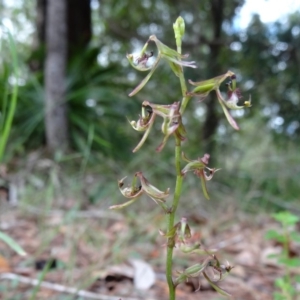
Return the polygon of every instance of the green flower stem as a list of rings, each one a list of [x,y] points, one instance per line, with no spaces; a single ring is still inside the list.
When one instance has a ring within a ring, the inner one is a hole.
[[[176,183],[173,201],[172,208],[171,212],[168,215],[168,232],[170,232],[174,225],[175,216],[181,194],[183,177],[181,173],[181,168],[180,164],[181,156],[181,140],[178,138],[176,138],[175,154],[176,178]],[[169,300],[175,300],[175,288],[172,277],[173,261],[173,245],[168,244],[167,250],[166,269],[166,276],[169,288]]]
[[[183,71],[183,68],[181,67],[182,72],[180,72],[179,77],[182,93],[183,96],[182,105],[184,104],[184,107],[183,112],[188,102],[188,100],[192,97],[186,97],[187,89]],[[177,51],[180,54],[182,54],[182,37],[184,33],[185,32],[180,32],[180,30],[179,28],[175,29],[174,27],[176,43]],[[175,22],[178,22],[178,18],[177,21]],[[186,99],[187,98],[189,99]]]
[[[191,97],[192,96],[187,96],[187,88],[185,79],[183,71],[183,68],[181,73],[180,71],[179,77],[182,93],[183,99],[182,99],[180,111],[180,112],[182,116],[188,103]],[[181,54],[182,52],[181,43],[181,39],[176,39],[177,52]]]
[[[175,300],[175,287],[173,282],[172,273],[172,261],[173,251],[173,247],[168,247],[167,250],[166,271],[166,277],[169,288],[169,299],[171,300]]]
[[[182,186],[183,176],[181,172],[181,167],[180,163],[181,159],[181,140],[176,137],[175,154],[176,183],[174,195],[173,200],[172,208],[170,213],[168,216],[168,233],[173,229],[175,218],[175,216],[179,202],[182,190]],[[169,300],[175,300],[176,298],[175,287],[172,276],[173,264],[173,253],[174,245],[168,241],[167,253],[166,264],[166,277],[169,288]],[[186,107],[189,100],[190,100],[191,96],[187,96],[187,90],[186,83],[183,71],[179,73],[179,77],[183,98],[181,104],[180,113],[182,115]],[[177,52],[181,54],[182,50],[181,47],[182,41],[181,42],[182,35],[178,39],[175,31],[176,42],[177,48]]]
[[[184,96],[183,100],[185,98],[187,91],[187,89],[185,79],[183,73],[183,71],[182,71],[179,76],[181,86],[182,92],[183,98]]]
[[[284,253],[284,258],[288,259],[289,257],[289,240],[290,242],[289,232],[286,224],[283,224],[284,234],[284,241],[283,245]],[[292,283],[290,270],[289,265],[288,267],[285,263],[285,274],[287,282],[289,287],[291,287],[293,286]],[[287,300],[290,299],[292,299],[290,295],[289,294]]]
[[[191,98],[191,96],[187,96],[187,95],[183,97],[181,104],[180,111],[180,112],[182,116],[184,112],[188,103]]]
[[[186,98],[187,89],[185,80],[182,66],[181,69],[182,72],[180,72],[179,77],[181,87],[183,98],[183,100]],[[177,52],[181,54],[182,53],[181,42],[181,38],[180,40],[176,40],[177,48]],[[182,103],[183,105],[183,102],[187,102],[186,101],[182,101]]]

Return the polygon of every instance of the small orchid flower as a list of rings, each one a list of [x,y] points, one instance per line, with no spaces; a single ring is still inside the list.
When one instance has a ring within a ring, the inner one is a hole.
[[[233,267],[229,265],[225,267],[221,265],[217,257],[213,254],[208,256],[202,263],[199,263],[187,268],[182,272],[178,272],[179,276],[174,281],[175,286],[181,283],[188,281],[189,278],[198,277],[202,274],[212,287],[219,293],[230,298],[232,296],[226,291],[218,286],[216,283],[220,281],[229,274]],[[212,268],[213,272],[218,272],[218,279],[213,279],[208,276],[207,271]],[[222,275],[225,274],[225,276]],[[200,290],[200,285],[199,288]]]
[[[150,103],[149,101],[144,101],[142,105],[142,114],[138,121],[131,121],[130,123],[133,128],[138,131],[145,131],[145,132],[141,140],[138,144],[134,149],[133,152],[138,151],[144,143],[148,136],[154,123],[156,116],[159,116],[163,118],[162,129],[162,133],[164,134],[164,138],[161,144],[157,147],[156,151],[159,152],[163,149],[169,137],[173,134],[182,141],[185,140],[185,136],[186,132],[181,119],[181,115],[179,111],[180,107],[180,102],[175,102],[170,105],[162,105]]]
[[[194,82],[189,79],[189,83],[197,87],[189,94],[192,95],[199,96],[201,101],[205,99],[208,94],[213,90],[215,90],[220,104],[227,119],[230,124],[234,129],[239,130],[239,127],[236,122],[230,114],[227,108],[234,110],[238,109],[242,109],[246,107],[251,107],[251,96],[248,101],[244,101],[244,105],[239,106],[238,103],[239,99],[242,98],[240,90],[236,86],[236,76],[233,72],[229,71],[224,74],[208,80],[198,82]],[[227,83],[228,89],[228,99],[226,100],[223,98],[219,88],[222,82],[229,77],[230,81]]]
[[[182,72],[182,66],[186,67],[197,68],[194,61],[189,62],[181,60],[188,57],[188,55],[182,55],[176,51],[170,48],[161,42],[157,38],[155,35],[151,35],[139,54],[138,59],[132,54],[127,54],[127,58],[132,67],[140,71],[150,71],[146,77],[142,81],[128,96],[133,96],[143,88],[149,80],[156,69],[161,59],[166,59],[169,63],[171,68],[176,75],[179,76],[179,73]],[[148,59],[153,56],[153,51],[148,54],[145,52],[150,42],[155,42],[158,52],[157,56],[152,66],[147,66]]]
[[[168,238],[168,247],[174,248],[177,241],[184,244],[186,239],[190,239],[191,237],[191,230],[186,218],[181,218],[181,221],[180,221],[173,226],[171,230],[170,230],[166,233],[160,230],[160,235],[164,236],[164,237]]]
[[[174,102],[173,104],[169,105],[158,105],[147,102],[148,104],[152,109],[154,113],[162,117],[163,119],[162,128],[162,133],[164,134],[164,138],[161,144],[157,147],[156,151],[159,152],[163,149],[169,137],[173,134],[179,139],[182,141],[185,140],[186,131],[182,123],[182,120],[180,112],[179,113],[180,107],[180,102]]]
[[[245,101],[244,100],[244,105],[240,106],[238,104],[240,98],[241,100],[242,96],[240,91],[236,86],[236,77],[237,76],[233,75],[231,77],[232,81],[227,82],[228,90],[228,101],[223,98],[221,93],[219,89],[216,90],[217,96],[220,104],[228,121],[233,128],[239,131],[239,127],[236,122],[230,114],[227,108],[234,110],[246,108],[244,107],[251,107],[251,97],[250,95],[249,100]]]
[[[142,103],[142,113],[138,121],[130,121],[131,127],[137,131],[145,132],[142,138],[138,144],[133,150],[133,152],[135,152],[139,150],[146,140],[149,134],[154,123],[154,122],[156,115],[157,114],[153,113],[152,108],[150,111],[148,108],[147,102]]]
[[[209,197],[206,185],[206,181],[208,181],[212,179],[215,172],[219,170],[214,168],[213,169],[206,167],[209,162],[210,155],[209,154],[205,154],[202,158],[198,158],[198,160],[190,160],[186,157],[184,153],[182,153],[182,159],[189,163],[182,169],[181,173],[184,175],[189,171],[193,171],[196,176],[200,177],[201,181],[202,188],[205,198],[209,199]],[[208,174],[205,172],[208,171]]]
[[[165,211],[167,208],[165,204],[165,200],[169,195],[169,188],[165,192],[161,191],[154,186],[149,183],[147,179],[143,176],[142,172],[137,172],[133,178],[131,186],[124,187],[124,181],[126,177],[122,179],[118,182],[119,188],[124,197],[131,199],[123,204],[115,205],[111,206],[110,209],[120,209],[130,205],[138,199],[141,195],[146,194],[158,204],[162,206]],[[139,179],[140,184],[137,186],[137,179]]]

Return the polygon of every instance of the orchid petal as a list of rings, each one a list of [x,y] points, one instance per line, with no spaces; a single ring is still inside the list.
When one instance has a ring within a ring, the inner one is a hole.
[[[205,179],[206,181],[210,181],[213,177],[216,172],[222,169],[217,169],[213,168],[213,169],[206,167],[207,170],[209,170],[209,175],[208,175],[204,172]]]
[[[136,175],[140,180],[142,186],[142,190],[151,198],[156,202],[156,201],[161,202],[165,202],[165,197],[166,199],[169,195],[169,190],[168,188],[165,192],[161,191],[154,186],[149,183],[147,179],[143,176],[142,172],[137,172]]]
[[[230,114],[226,107],[227,106],[223,103],[225,102],[222,97],[220,92],[218,89],[216,90],[219,102],[227,119],[229,123],[234,129],[239,130],[239,127],[236,122]]]
[[[136,198],[142,195],[143,191],[141,188],[137,187],[135,187],[135,178],[132,185],[133,186],[125,187],[124,186],[124,180],[127,178],[125,177],[119,181],[118,180],[118,184],[120,191],[124,197],[131,199]]]
[[[207,200],[209,200],[210,199],[207,188],[206,183],[206,179],[204,173],[204,171],[200,172],[203,174],[200,175],[202,190],[204,195]]]
[[[160,55],[158,55],[158,56],[152,67],[150,72],[148,74],[140,83],[129,95],[130,97],[134,95],[140,91],[146,84],[149,80],[156,69],[159,63],[160,59]]]
[[[146,67],[145,63],[141,63],[135,64],[134,61],[135,59],[133,54],[127,54],[126,56],[131,66],[135,69],[139,71],[148,71],[152,69],[153,67],[153,65],[152,65],[148,67]]]
[[[159,40],[157,38],[155,35],[151,35],[149,38],[149,40],[154,41],[158,49],[161,53],[162,57],[169,61],[181,66],[189,67],[193,68],[197,68],[194,61],[189,62],[185,61],[183,61],[181,60],[188,57],[188,54],[184,55],[181,54],[176,51],[177,50],[172,49],[166,45],[164,44]]]
[[[132,151],[134,153],[138,151],[142,146],[146,140],[149,134],[154,123],[155,116],[153,113],[153,120],[150,124],[148,128],[145,132],[142,138],[138,144]]]
[[[182,156],[183,160],[184,160],[189,163],[182,169],[181,173],[184,175],[188,172],[190,171],[203,170],[206,166],[206,164],[200,159],[196,160],[192,160],[188,159],[184,153],[185,152],[182,152]]]
[[[207,80],[196,82],[194,82],[190,80],[189,81],[190,84],[196,86],[196,87],[193,91],[193,93],[197,94],[198,93],[202,94],[203,93],[208,93],[213,90],[218,89],[220,85],[226,78],[230,77],[235,74],[234,73],[230,71],[227,71],[227,73],[215,77]]]
[[[223,289],[218,286],[213,282],[212,281],[207,274],[203,271],[203,274],[206,279],[213,288],[220,294],[224,296],[231,297],[231,294],[230,294]]]
[[[136,201],[139,197],[135,197],[137,198],[134,198],[124,203],[116,205],[110,206],[109,209],[116,210],[121,209],[130,205]]]

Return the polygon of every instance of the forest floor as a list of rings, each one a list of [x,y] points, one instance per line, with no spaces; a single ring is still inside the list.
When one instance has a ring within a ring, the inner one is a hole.
[[[0,241],[0,299],[7,300],[30,299],[81,299],[126,300],[161,300],[168,299],[168,288],[164,275],[165,240],[158,232],[158,227],[163,228],[164,215],[153,213],[114,213],[100,209],[97,205],[87,207],[83,210],[72,210],[76,200],[70,198],[63,208],[44,211],[35,206],[23,205],[1,209],[0,229],[15,239],[27,251],[27,256],[23,257],[16,254],[8,247]],[[274,280],[284,275],[285,269],[275,259],[268,256],[282,251],[282,245],[266,239],[264,234],[271,229],[280,230],[279,224],[263,214],[250,215],[240,211],[230,204],[226,210],[211,217],[195,212],[187,216],[193,231],[191,242],[200,241],[204,248],[217,249],[217,257],[222,262],[228,262],[234,267],[228,276],[217,284],[237,300],[273,300]],[[201,275],[184,284],[179,285],[177,291],[177,300],[204,299],[208,300],[227,299],[220,295],[205,281],[204,277]],[[200,262],[206,258],[193,254],[183,254],[175,248],[175,271],[181,271],[187,267]],[[300,255],[300,245],[292,244],[290,251],[294,256]],[[300,268],[291,271],[296,275],[300,275]],[[212,276],[212,270],[206,270]],[[215,278],[221,274],[214,273]]]

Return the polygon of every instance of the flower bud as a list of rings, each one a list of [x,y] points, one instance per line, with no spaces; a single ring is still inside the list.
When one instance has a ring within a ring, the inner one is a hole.
[[[185,32],[185,24],[184,19],[180,16],[179,16],[176,21],[173,25],[174,32],[175,36],[175,39],[182,39],[183,36]]]

